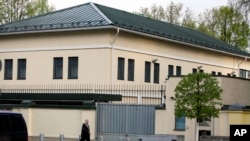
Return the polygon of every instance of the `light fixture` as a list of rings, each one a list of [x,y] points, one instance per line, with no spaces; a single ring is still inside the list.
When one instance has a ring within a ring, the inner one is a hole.
[[[159,60],[157,59],[152,59],[152,62],[155,63]]]
[[[199,70],[204,66],[198,66],[197,69],[199,69]]]
[[[171,96],[170,98],[171,100],[175,100],[175,97]]]
[[[237,72],[233,71],[232,70],[231,75],[233,75]]]

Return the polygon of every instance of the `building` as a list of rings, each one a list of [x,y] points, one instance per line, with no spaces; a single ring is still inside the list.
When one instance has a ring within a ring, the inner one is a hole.
[[[28,124],[30,136],[38,136],[41,132],[51,137],[57,137],[63,132],[67,138],[77,138],[80,132],[81,124],[86,117],[94,125],[97,117],[95,111],[89,107],[93,101],[132,104],[157,105],[160,109],[155,111],[155,134],[174,134],[186,141],[194,140],[194,120],[182,119],[176,119],[173,113],[174,107],[174,101],[170,98],[174,96],[174,88],[183,75],[194,72],[198,70],[215,75],[224,91],[222,95],[224,107],[237,103],[248,106],[250,100],[248,95],[250,74],[249,61],[250,54],[198,31],[165,22],[159,21],[101,5],[92,3],[87,3],[12,23],[0,25],[0,55],[1,65],[0,69],[1,107],[15,110],[23,113]],[[201,127],[212,135],[228,136],[229,124],[234,123],[231,118],[235,117],[230,112],[222,111],[220,118],[212,120],[207,127]],[[180,122],[180,126],[176,126],[176,122]],[[96,134],[92,134],[90,138],[94,138]],[[95,125],[91,130],[95,132]]]

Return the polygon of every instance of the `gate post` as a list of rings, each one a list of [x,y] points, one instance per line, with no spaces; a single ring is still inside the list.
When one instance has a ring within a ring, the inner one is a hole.
[[[39,137],[39,141],[44,141],[44,134],[40,134]]]
[[[81,140],[81,135],[79,135],[78,140],[79,141]]]
[[[100,136],[100,140],[97,141],[104,141],[104,140],[103,136]]]
[[[64,139],[64,135],[62,134],[60,134],[59,139],[60,137],[60,141],[63,141]]]

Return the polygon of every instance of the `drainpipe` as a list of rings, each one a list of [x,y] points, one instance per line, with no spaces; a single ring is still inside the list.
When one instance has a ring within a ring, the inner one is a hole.
[[[111,83],[110,81],[111,85],[112,89],[113,89],[113,85],[114,75],[114,45],[117,38],[119,34],[120,30],[120,28],[117,28],[116,34],[115,35],[111,43],[111,75],[110,73],[111,79]]]
[[[241,61],[238,65],[238,75],[240,70],[240,65],[247,61],[248,57],[246,56],[244,60]]]

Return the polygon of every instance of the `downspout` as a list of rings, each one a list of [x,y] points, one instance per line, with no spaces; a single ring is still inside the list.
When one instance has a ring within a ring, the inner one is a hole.
[[[246,56],[245,55],[245,59],[241,61],[238,65],[238,75],[240,72],[240,65],[247,61],[248,57]]]
[[[111,75],[111,80],[110,81],[112,89],[113,89],[113,85],[114,81],[113,83],[114,79],[114,45],[117,38],[119,34],[120,30],[120,28],[117,28],[116,34],[115,35],[111,43],[111,69],[110,73],[111,71],[110,77]]]

